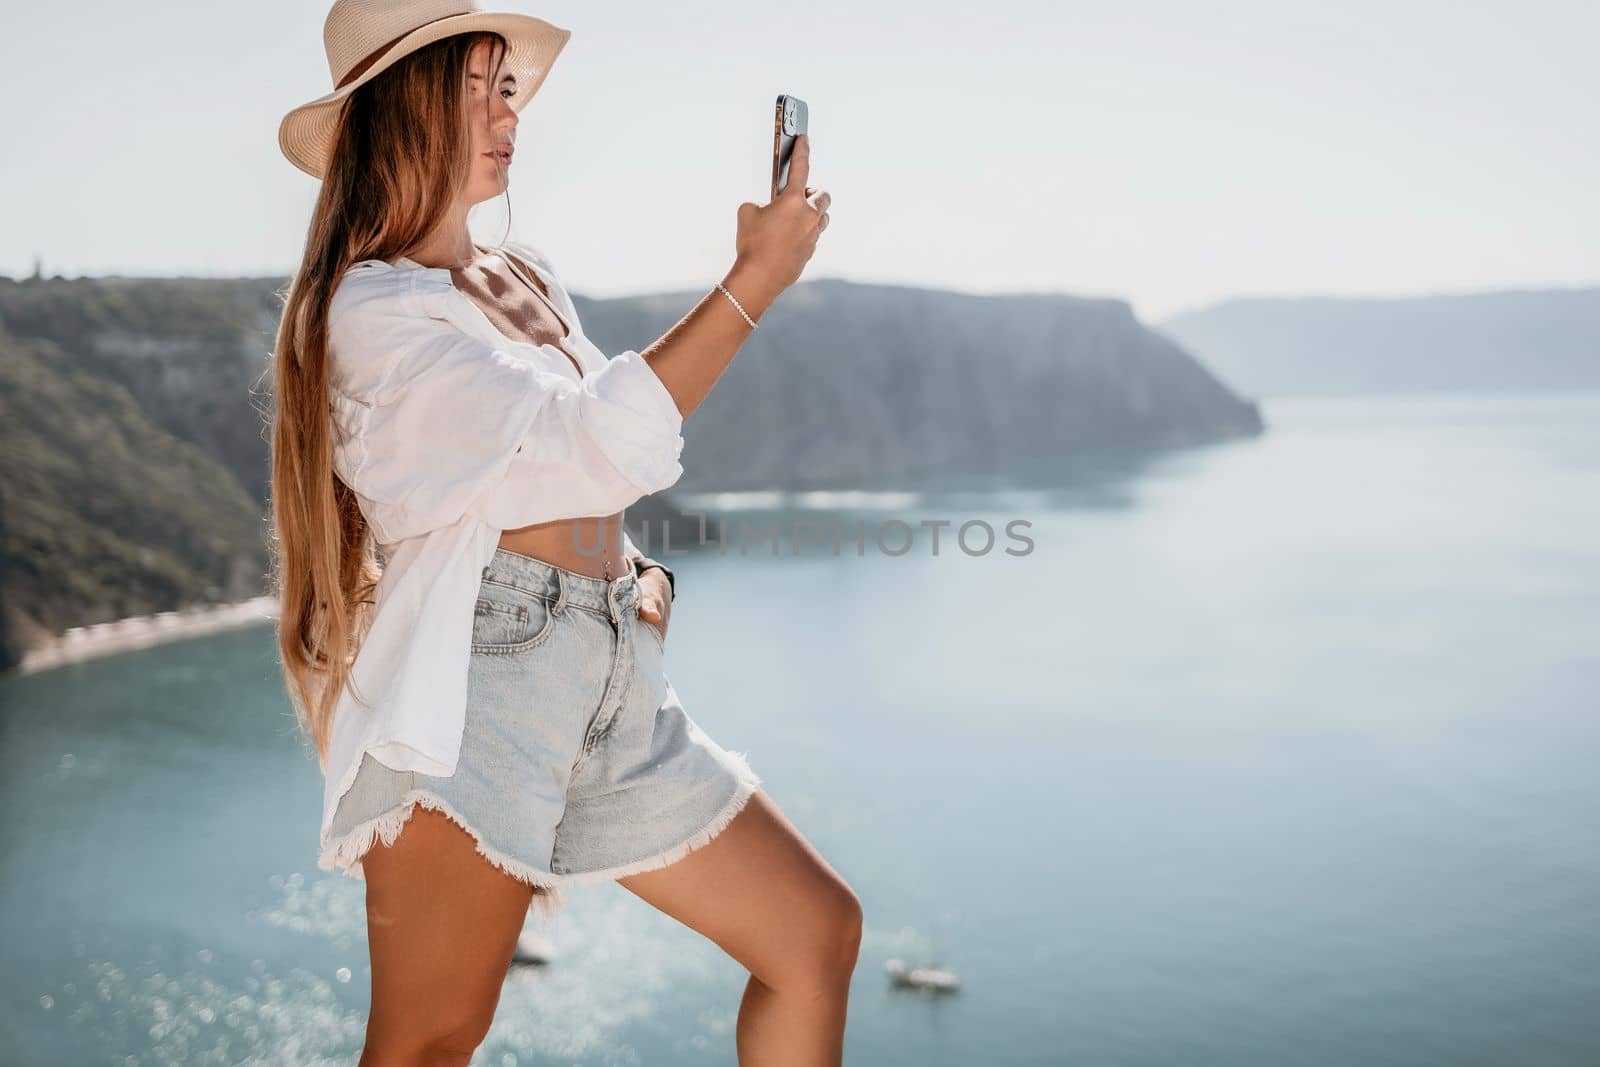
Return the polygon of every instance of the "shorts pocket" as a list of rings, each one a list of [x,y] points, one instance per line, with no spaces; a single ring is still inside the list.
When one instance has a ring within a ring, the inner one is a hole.
[[[655,624],[636,614],[635,618],[639,625],[648,633],[659,653],[664,654],[664,640]]]
[[[556,617],[551,604],[542,596],[486,584],[480,587],[475,603],[470,650],[476,654],[511,654],[533,649],[545,642],[554,626]]]

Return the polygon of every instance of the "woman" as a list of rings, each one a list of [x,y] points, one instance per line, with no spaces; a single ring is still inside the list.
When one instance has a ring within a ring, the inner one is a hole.
[[[335,91],[289,113],[279,132],[286,157],[322,182],[302,263],[290,286],[279,332],[272,436],[275,578],[282,604],[280,647],[288,689],[327,776],[319,863],[365,879],[374,994],[362,1063],[466,1063],[486,1033],[529,905],[553,915],[567,886],[611,879],[714,941],[751,972],[738,1019],[740,1062],[838,1064],[862,918],[857,896],[768,799],[744,757],[720,747],[688,717],[662,666],[673,591],[671,572],[639,554],[621,526],[625,506],[678,481],[682,421],[699,406],[766,309],[799,277],[827,221],[828,193],[807,187],[809,144],[799,141],[787,190],[767,205],[739,205],[734,265],[674,329],[646,349],[606,357],[584,335],[571,299],[542,249],[523,241],[475,246],[466,227],[469,208],[506,191],[519,115],[570,35],[542,20],[450,0],[391,4],[337,0],[324,27]]]

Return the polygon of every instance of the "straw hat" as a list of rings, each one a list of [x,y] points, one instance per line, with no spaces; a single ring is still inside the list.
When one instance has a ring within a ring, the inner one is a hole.
[[[481,0],[335,0],[324,26],[324,40],[334,91],[290,111],[280,123],[279,144],[286,157],[299,168],[317,179],[323,179],[341,107],[351,93],[408,54],[445,37],[471,31],[497,31],[509,41],[502,68],[516,77],[515,94],[507,102],[519,112],[542,84],[550,68],[572,33],[534,16],[484,10]]]

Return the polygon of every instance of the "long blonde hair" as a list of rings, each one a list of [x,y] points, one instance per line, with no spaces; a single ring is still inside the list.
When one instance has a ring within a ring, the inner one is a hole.
[[[496,71],[507,42],[496,33],[469,33],[443,38],[407,56],[352,93],[343,106],[327,170],[313,210],[301,264],[289,281],[275,343],[271,446],[272,584],[280,605],[278,645],[286,686],[299,723],[308,735],[325,770],[333,715],[361,643],[368,631],[381,562],[354,493],[334,474],[327,311],[334,291],[350,265],[368,258],[391,260],[425,240],[464,189],[473,159],[470,129],[464,121],[468,62],[473,48],[485,38],[491,42],[489,71]]]

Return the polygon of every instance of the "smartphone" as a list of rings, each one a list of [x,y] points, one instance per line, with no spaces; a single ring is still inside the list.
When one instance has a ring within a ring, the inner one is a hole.
[[[797,135],[808,133],[808,109],[804,100],[789,94],[781,94],[777,97],[774,118],[772,185],[772,196],[776,197],[787,185],[789,165]]]

